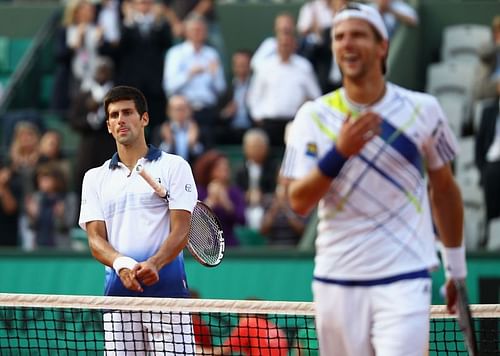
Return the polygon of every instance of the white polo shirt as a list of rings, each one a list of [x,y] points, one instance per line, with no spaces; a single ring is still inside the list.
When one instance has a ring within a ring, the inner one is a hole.
[[[168,237],[170,229],[170,210],[184,210],[192,212],[197,200],[197,190],[189,164],[179,156],[165,153],[151,145],[147,155],[138,161],[151,176],[164,185],[169,193],[168,201],[159,197],[140,175],[134,170],[130,171],[120,160],[117,153],[101,166],[90,170],[86,173],[83,181],[81,209],[79,223],[82,228],[86,229],[86,222],[98,220],[105,222],[109,242],[117,251],[138,261],[143,261],[155,254]],[[182,252],[176,259],[160,271],[160,282],[150,287],[144,286],[144,292],[140,296],[166,296],[170,297],[187,295],[187,286]],[[106,267],[106,295],[136,295],[125,289],[113,269]]]
[[[288,118],[294,117],[300,106],[306,101],[321,96],[321,91],[312,66],[305,58],[295,54],[292,54],[287,62],[283,62],[278,54],[273,54],[266,59],[253,76],[248,93],[248,104],[251,114],[255,121],[260,121],[261,119]]]
[[[316,242],[315,278],[338,281],[378,280],[428,269],[435,267],[438,262],[435,249],[435,238],[428,199],[425,168],[438,169],[454,158],[457,150],[457,145],[443,112],[436,99],[426,94],[409,91],[388,82],[385,97],[369,108],[383,117],[382,133],[367,143],[359,154],[350,158],[332,183],[330,189],[320,202],[318,209],[319,218],[318,235]],[[291,178],[298,179],[305,176],[318,164],[318,160],[334,145],[339,131],[348,111],[355,111],[354,106],[349,103],[342,88],[303,105],[296,116],[291,129],[281,174]]]

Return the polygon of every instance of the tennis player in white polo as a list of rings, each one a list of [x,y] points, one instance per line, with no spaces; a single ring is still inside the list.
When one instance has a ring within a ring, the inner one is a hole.
[[[305,214],[318,205],[319,220],[313,286],[320,351],[321,355],[364,356],[423,356],[428,344],[431,283],[429,272],[438,265],[431,211],[442,244],[448,278],[446,286],[449,310],[453,310],[456,299],[456,290],[451,280],[466,278],[465,256],[462,240],[463,209],[461,195],[453,177],[450,162],[455,157],[457,145],[443,112],[436,99],[426,94],[409,91],[384,80],[385,62],[388,51],[388,35],[380,15],[373,7],[351,2],[334,16],[332,32],[332,48],[343,74],[343,87],[303,105],[293,120],[281,174],[290,179],[288,194],[291,206],[297,212]]]
[[[189,297],[182,251],[186,244],[192,212],[197,200],[197,191],[189,164],[179,156],[168,154],[146,143],[144,130],[149,122],[146,99],[140,91],[132,87],[120,86],[111,89],[104,100],[108,131],[116,141],[117,153],[100,167],[90,169],[85,175],[83,180],[81,210],[79,221],[80,226],[87,231],[91,251],[94,257],[106,266],[105,295],[110,296],[164,297]],[[148,355],[157,353],[163,355],[194,354],[191,320],[189,315],[174,314],[136,313],[121,314],[112,312],[104,315],[105,345],[108,355]],[[153,177],[166,187],[168,192],[168,203],[157,195],[134,168],[139,164]]]

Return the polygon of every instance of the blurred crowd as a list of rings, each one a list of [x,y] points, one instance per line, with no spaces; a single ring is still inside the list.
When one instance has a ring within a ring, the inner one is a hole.
[[[99,166],[115,152],[114,142],[108,133],[102,103],[106,93],[113,85],[129,85],[139,88],[147,98],[151,120],[147,133],[149,142],[168,152],[180,155],[192,165],[201,200],[212,206],[222,220],[228,245],[233,246],[249,243],[241,236],[249,233],[262,238],[265,244],[280,246],[297,246],[311,217],[296,216],[287,205],[283,187],[278,174],[288,126],[303,103],[341,86],[342,75],[331,52],[331,23],[333,14],[348,4],[349,0],[314,0],[303,2],[297,17],[284,11],[275,17],[273,32],[255,48],[242,47],[228,55],[218,20],[215,0],[69,0],[65,6],[63,18],[54,40],[54,57],[57,63],[50,109],[62,117],[80,137],[74,157],[66,157],[61,149],[63,136],[55,130],[47,130],[33,121],[18,120],[12,124],[12,137],[8,143],[8,151],[0,169],[0,246],[76,248],[70,233],[76,226],[83,175],[90,168]],[[492,26],[494,42],[482,51],[483,73],[476,90],[478,98],[499,98],[500,24],[497,17]],[[399,26],[417,27],[419,20],[416,10],[403,0],[373,0],[369,2],[381,12],[391,37]],[[477,156],[486,188],[492,169],[490,162],[500,162],[497,146],[500,139],[500,125],[492,126],[498,119],[498,100],[496,100],[483,150]],[[245,160],[235,163],[220,147],[225,145],[240,146]],[[498,215],[500,196],[496,195],[491,213]]]

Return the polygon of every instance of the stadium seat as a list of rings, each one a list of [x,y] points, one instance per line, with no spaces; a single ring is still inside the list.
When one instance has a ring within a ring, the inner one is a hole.
[[[448,118],[451,127],[458,136],[462,136],[462,129],[469,121],[471,117],[472,97],[472,92],[476,66],[469,63],[447,62],[441,62],[429,65],[427,72],[427,80],[426,91],[436,97],[442,106],[444,111]]]
[[[9,38],[2,36],[0,36],[0,73],[4,73],[8,72],[9,64]]]
[[[40,104],[42,108],[47,108],[51,105],[50,104],[52,93],[53,88],[54,76],[53,74],[44,74],[41,79],[41,83],[40,84],[41,88],[40,93]]]
[[[28,49],[32,42],[32,38],[18,38],[10,40],[9,57],[9,64],[8,68],[10,72],[14,71],[24,55]]]
[[[485,215],[485,211],[484,206],[471,206],[465,203],[464,204],[464,243],[467,251],[474,251],[479,249],[484,238],[485,230],[486,226]]]
[[[474,147],[475,141],[474,137],[459,138],[459,153],[454,163],[456,179],[461,191],[464,208],[464,236],[466,248],[470,250],[478,249],[485,232],[485,207],[483,192],[479,184],[480,174],[475,165],[474,158]]]
[[[87,235],[86,231],[85,231],[79,227],[75,227],[70,230],[70,232],[71,246],[73,250],[80,251],[86,251],[89,249]]]
[[[10,76],[11,75],[1,74],[0,75],[0,87],[5,88],[7,86]]]
[[[499,251],[500,249],[500,218],[495,218],[497,219],[493,219],[489,222],[488,231],[488,240],[487,249],[491,251]]]
[[[472,135],[467,137],[463,137],[458,139],[459,152],[455,160],[454,164],[455,174],[458,180],[463,177],[467,179],[476,178],[476,174],[478,174],[475,164],[474,149],[475,151],[475,139]],[[477,183],[479,181],[474,181],[473,184]]]
[[[471,62],[477,63],[479,59],[478,54],[478,49],[485,43],[492,41],[492,35],[490,27],[486,25],[472,24],[460,24],[446,27],[443,31],[443,37],[441,49],[441,57],[443,61],[461,61],[470,63]]]

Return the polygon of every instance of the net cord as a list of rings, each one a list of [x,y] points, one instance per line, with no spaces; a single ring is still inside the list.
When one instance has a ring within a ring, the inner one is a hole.
[[[12,307],[41,307],[64,308],[113,309],[137,311],[155,311],[160,312],[165,310],[179,312],[206,312],[235,313],[276,314],[283,314],[314,315],[314,302],[298,302],[239,300],[202,299],[178,298],[152,298],[93,296],[56,295],[34,294],[0,293],[0,305]],[[470,308],[474,318],[500,318],[500,304],[471,304]],[[456,316],[448,313],[445,305],[431,305],[431,319],[456,318]]]

